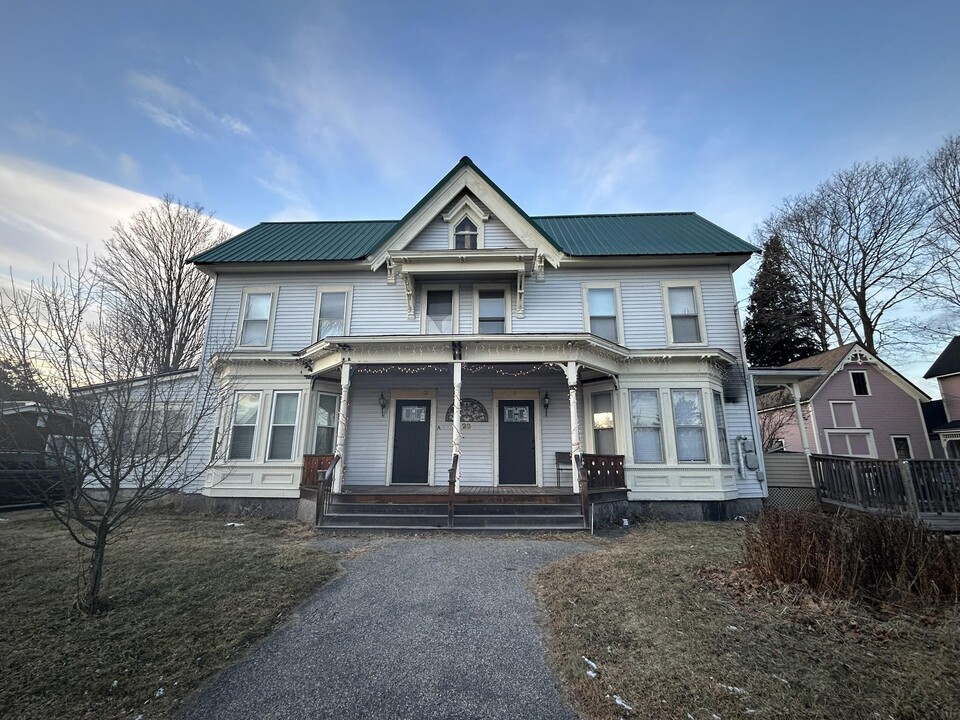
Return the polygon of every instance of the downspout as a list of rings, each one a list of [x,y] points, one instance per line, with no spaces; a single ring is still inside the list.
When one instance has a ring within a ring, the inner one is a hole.
[[[735,322],[737,330],[739,348],[743,371],[744,387],[754,445],[759,463],[759,468],[756,472],[756,477],[765,493],[767,489],[765,485],[766,477],[762,445],[758,440],[761,436],[759,431],[758,420],[752,377],[747,370],[747,362],[744,339],[741,326],[738,306],[735,304],[733,309]]]

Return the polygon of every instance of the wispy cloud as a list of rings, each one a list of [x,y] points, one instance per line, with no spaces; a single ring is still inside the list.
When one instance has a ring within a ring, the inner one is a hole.
[[[0,274],[7,275],[11,270],[16,281],[21,283],[49,275],[52,267],[76,259],[78,253],[94,255],[101,250],[114,225],[129,218],[133,213],[157,202],[156,198],[88,177],[13,156],[0,154],[0,255],[3,259]],[[234,226],[223,223],[230,233],[238,231]]]
[[[6,155],[0,155],[0,247],[4,260],[3,274],[11,270],[18,280],[28,280],[49,274],[52,266],[76,258],[77,252],[89,248],[91,254],[98,251],[114,224],[154,202],[154,198],[84,176]]]
[[[130,155],[126,153],[120,153],[117,158],[116,165],[118,171],[121,177],[128,182],[137,182],[140,177],[140,167],[136,160]]]
[[[290,45],[290,55],[267,65],[266,74],[274,92],[275,103],[290,118],[300,142],[306,149],[312,161],[330,169],[359,161],[369,165],[387,182],[407,184],[411,179],[424,181],[458,157],[441,125],[437,121],[430,96],[418,81],[371,46],[360,47],[354,40],[363,29],[346,27],[343,19],[328,11],[323,23],[302,29]]]
[[[80,148],[101,159],[104,157],[104,153],[95,145],[79,135],[61,130],[50,125],[45,115],[41,113],[34,113],[30,119],[21,118],[11,123],[10,127],[17,136],[24,140],[41,143],[52,143],[69,148]]]
[[[134,95],[132,101],[148,117],[157,124],[178,133],[191,137],[207,137],[225,131],[229,134],[239,136],[249,136],[253,134],[251,128],[240,119],[228,114],[217,114],[193,94],[173,84],[157,75],[132,71],[127,74],[126,80]]]

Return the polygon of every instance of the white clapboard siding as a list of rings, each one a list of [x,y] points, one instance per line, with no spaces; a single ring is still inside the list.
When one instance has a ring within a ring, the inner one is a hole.
[[[733,283],[728,268],[709,266],[685,268],[653,268],[624,271],[613,269],[548,270],[545,282],[537,283],[528,278],[525,287],[525,317],[512,319],[512,332],[517,333],[571,333],[584,331],[583,286],[589,283],[620,283],[625,345],[633,349],[657,349],[666,346],[666,325],[660,284],[662,280],[699,280],[701,287],[708,345],[737,354],[738,340]],[[318,287],[352,287],[352,302],[349,335],[389,335],[420,334],[418,291],[415,317],[409,320],[403,283],[388,285],[384,272],[353,272],[342,274],[275,273],[262,275],[222,274],[218,277],[212,310],[209,344],[213,347],[235,343],[244,287],[277,287],[279,291],[272,338],[272,350],[295,351],[311,343]],[[472,285],[460,282],[460,332],[472,331]]]
[[[357,373],[352,380],[348,435],[345,453],[347,459],[345,483],[349,485],[383,485],[386,481],[386,461],[393,448],[387,446],[390,406],[383,417],[378,402],[381,391],[388,397],[392,388],[408,390],[435,389],[434,417],[435,443],[433,485],[446,485],[452,460],[452,424],[444,419],[453,399],[452,375],[448,373],[416,375],[378,375]],[[556,484],[555,452],[570,449],[569,412],[566,403],[565,376],[560,372],[524,377],[507,377],[491,373],[475,374],[464,371],[461,397],[478,400],[487,409],[489,423],[473,423],[465,430],[461,446],[461,483],[466,486],[492,486],[494,462],[494,424],[496,420],[495,390],[536,390],[540,398],[548,391],[553,401],[552,411],[545,417],[541,404],[535,419],[541,430],[543,479],[548,487]],[[570,473],[563,473],[563,485],[570,486]]]

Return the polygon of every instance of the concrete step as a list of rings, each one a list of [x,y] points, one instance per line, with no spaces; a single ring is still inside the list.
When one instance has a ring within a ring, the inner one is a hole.
[[[454,510],[458,516],[463,515],[550,515],[581,514],[581,505],[577,503],[543,503],[539,504],[527,503],[518,504],[506,503],[488,504],[484,503],[462,504],[457,503]]]
[[[575,528],[583,528],[583,517],[579,514],[542,514],[536,515],[457,515],[454,519],[454,527],[466,528],[475,527],[524,528],[528,527]]]
[[[319,530],[329,530],[339,535],[385,534],[396,535],[401,535],[450,532],[455,534],[493,536],[507,535],[550,534],[560,533],[567,534],[588,532],[581,523],[575,527],[571,526],[498,526],[472,527],[456,527],[452,528],[429,526],[402,526],[380,525],[348,526],[320,526]]]
[[[430,515],[395,513],[353,513],[349,514],[331,513],[324,516],[323,527],[415,527],[433,529],[446,528],[448,524],[448,518],[447,514],[439,515]]]
[[[329,504],[329,512],[340,514],[398,514],[441,515],[446,517],[448,511],[447,504],[432,504],[396,503],[389,502],[370,503],[364,502],[360,503],[344,502],[335,500]]]

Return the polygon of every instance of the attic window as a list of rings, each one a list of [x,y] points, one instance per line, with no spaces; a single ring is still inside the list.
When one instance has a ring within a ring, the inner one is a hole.
[[[478,228],[469,218],[465,218],[455,227],[455,249],[462,250],[470,250],[477,249]]]
[[[452,250],[475,250],[484,248],[484,225],[490,217],[470,196],[465,194],[447,212],[442,215],[442,220],[449,225],[449,243],[448,248]]]

